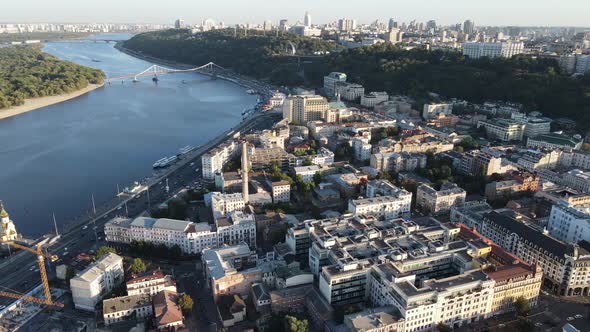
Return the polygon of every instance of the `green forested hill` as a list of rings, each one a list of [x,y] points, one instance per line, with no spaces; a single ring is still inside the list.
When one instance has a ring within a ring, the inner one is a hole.
[[[8,47],[0,48],[0,109],[20,105],[28,98],[58,95],[73,92],[87,87],[89,83],[95,84],[102,83],[105,75],[102,71],[75,64],[71,62],[61,60],[51,55],[42,52],[38,46],[29,47]]]
[[[263,32],[249,31],[248,36],[244,36],[243,30],[238,32],[234,35],[233,29],[217,30],[194,34],[187,30],[171,29],[140,34],[124,42],[123,46],[130,50],[161,59],[195,65],[202,65],[211,61],[223,67],[231,69],[239,73],[260,78],[271,78],[276,84],[296,84],[301,83],[301,77],[297,76],[296,72],[298,68],[297,58],[288,56],[292,50],[290,42],[294,46],[298,55],[313,55],[317,52],[332,52],[342,49],[336,43],[322,40],[296,36],[292,34],[281,34],[277,36],[273,31],[264,36]]]

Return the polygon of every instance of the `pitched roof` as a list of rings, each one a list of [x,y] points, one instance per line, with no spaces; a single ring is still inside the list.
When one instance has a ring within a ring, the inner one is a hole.
[[[157,325],[157,326],[161,326],[166,325],[177,322],[182,322],[183,318],[182,313],[178,305],[177,306],[178,297],[177,293],[165,290],[160,292],[153,296],[152,300],[154,308],[154,313]]]

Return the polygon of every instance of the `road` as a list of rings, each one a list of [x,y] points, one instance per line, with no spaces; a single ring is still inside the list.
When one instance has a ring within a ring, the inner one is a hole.
[[[115,197],[110,205],[98,207],[96,217],[74,226],[55,243],[48,248],[49,253],[60,255],[58,264],[70,257],[75,256],[79,253],[94,250],[104,244],[103,226],[108,221],[117,216],[137,217],[147,210],[148,204],[146,191],[138,194],[122,198]],[[156,206],[181,191],[189,184],[202,177],[201,168],[201,155],[229,138],[226,134],[222,134],[193,152],[168,170],[159,174],[148,180],[151,206]],[[38,271],[34,270],[37,266],[34,255],[21,251],[11,257],[9,261],[0,263],[0,289],[11,292],[25,293],[40,283],[40,277]],[[280,114],[273,112],[255,114],[232,129],[242,133],[269,128],[280,119]],[[5,298],[0,298],[0,305],[6,305],[12,303],[15,299]],[[170,191],[166,191],[165,182],[167,177]],[[194,171],[199,167],[199,172]]]

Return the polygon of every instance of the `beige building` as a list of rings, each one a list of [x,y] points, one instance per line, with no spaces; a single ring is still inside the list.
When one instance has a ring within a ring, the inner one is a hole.
[[[425,184],[420,185],[417,190],[416,203],[417,207],[425,213],[436,214],[450,211],[451,207],[457,205],[462,205],[465,201],[466,195],[466,191],[461,188],[455,183],[444,183],[438,191]]]
[[[296,96],[289,96],[285,101],[283,107],[283,118],[288,120],[289,123],[301,125],[305,125],[310,121],[317,121],[323,119],[326,111],[329,109],[329,104],[325,98],[317,95],[298,95]]]
[[[132,295],[103,300],[103,317],[105,325],[107,326],[117,322],[129,319],[133,316],[137,318],[142,318],[151,317],[153,314],[152,304],[150,295],[146,294],[141,294],[137,295]]]
[[[158,270],[156,271],[148,272],[131,279],[126,282],[127,294],[132,295],[147,294],[152,296],[164,290],[169,291],[176,292],[176,284],[172,276],[166,275]]]
[[[253,283],[262,282],[263,274],[261,269],[255,267],[256,257],[255,253],[251,252],[249,246],[244,244],[232,246],[224,246],[216,249],[204,250],[202,257],[203,268],[207,282],[207,286],[211,288],[215,301],[221,295],[228,295],[239,294],[243,296],[248,296]]]

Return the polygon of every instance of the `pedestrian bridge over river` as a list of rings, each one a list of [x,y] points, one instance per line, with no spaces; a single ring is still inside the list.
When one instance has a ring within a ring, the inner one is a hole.
[[[214,75],[220,71],[226,71],[224,68],[212,62],[206,64],[198,67],[187,69],[174,69],[165,67],[158,65],[153,65],[141,72],[133,74],[129,74],[120,76],[109,77],[104,80],[107,81],[115,81],[120,80],[122,81],[132,79],[136,82],[140,77],[144,77],[151,76],[156,82],[158,75],[163,75],[176,73],[197,72],[204,74],[210,75]]]

